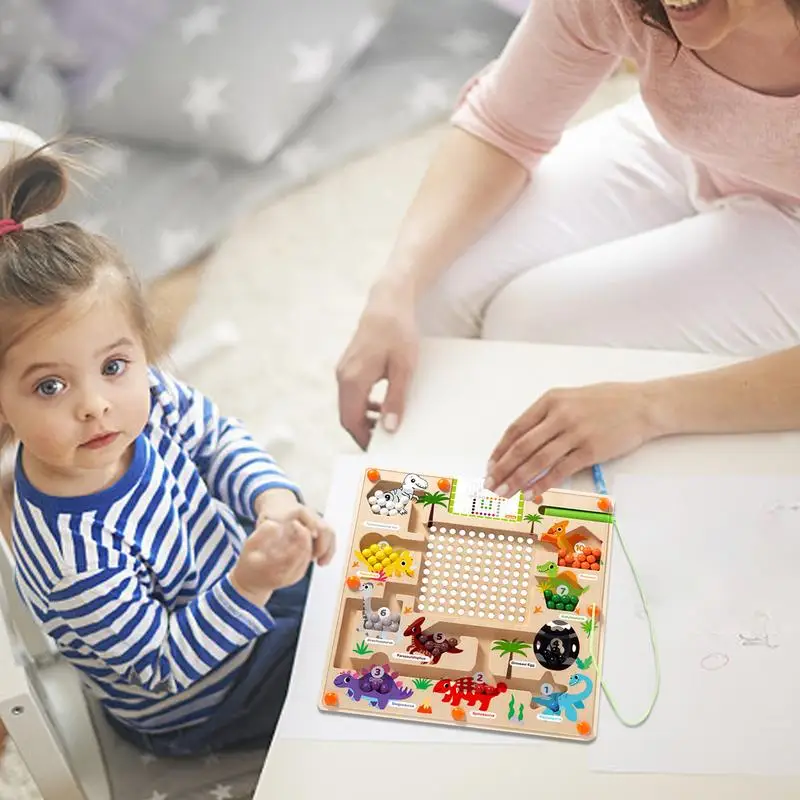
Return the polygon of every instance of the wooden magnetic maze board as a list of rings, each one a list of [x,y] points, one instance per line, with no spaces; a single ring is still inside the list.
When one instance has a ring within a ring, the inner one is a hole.
[[[368,469],[359,490],[347,566],[318,707],[327,712],[359,714],[586,741],[595,738],[599,703],[596,659],[602,658],[603,614],[613,522],[610,498],[597,494],[553,489],[527,502],[521,493],[507,500],[483,488],[483,480]]]

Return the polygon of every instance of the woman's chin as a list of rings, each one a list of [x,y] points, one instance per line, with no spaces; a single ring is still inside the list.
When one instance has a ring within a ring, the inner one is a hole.
[[[683,46],[693,50],[708,50],[719,44],[725,37],[728,31],[728,20],[727,5],[725,0],[702,0],[680,8],[673,8],[664,3],[671,24],[676,35]]]

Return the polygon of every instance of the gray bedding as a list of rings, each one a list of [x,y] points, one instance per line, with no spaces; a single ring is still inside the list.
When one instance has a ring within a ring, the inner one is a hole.
[[[82,190],[72,192],[58,213],[114,237],[146,281],[186,264],[213,246],[231,225],[259,205],[363,152],[446,117],[464,81],[500,51],[517,19],[484,0],[244,0],[212,2],[208,0],[103,0],[115,11],[98,14],[95,0],[39,0],[41,53],[32,63],[15,54],[19,68],[4,71],[7,106],[0,109],[5,118],[30,125],[45,138],[65,132],[93,136],[99,143],[78,150],[96,177],[81,177]],[[20,0],[0,0],[0,20],[18,6]]]

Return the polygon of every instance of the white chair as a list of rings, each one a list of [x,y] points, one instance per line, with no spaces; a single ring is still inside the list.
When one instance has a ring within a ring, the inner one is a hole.
[[[42,634],[31,614],[21,601],[14,586],[12,556],[5,537],[0,535],[0,599],[5,625],[0,631],[0,667],[2,674],[0,685],[0,717],[31,775],[45,800],[111,800],[111,796],[103,757],[79,680],[73,668],[61,659],[51,641]]]

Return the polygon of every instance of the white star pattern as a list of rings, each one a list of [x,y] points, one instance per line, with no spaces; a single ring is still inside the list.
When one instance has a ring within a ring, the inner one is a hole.
[[[220,5],[206,5],[200,7],[191,14],[183,18],[179,22],[182,40],[187,45],[200,36],[213,34],[219,29],[219,21],[224,12],[224,8]]]
[[[380,27],[382,21],[375,15],[366,17],[359,21],[353,31],[351,38],[352,47],[357,51],[363,49],[374,37]]]
[[[279,157],[279,161],[282,169],[294,179],[303,179],[309,176],[315,164],[318,160],[321,154],[319,149],[315,146],[310,144],[302,144],[283,149]]]
[[[119,176],[124,174],[127,170],[130,153],[129,149],[117,146],[105,146],[93,152],[91,156],[87,159],[92,166],[99,172],[101,176]]]
[[[162,231],[159,240],[159,256],[164,263],[174,263],[179,262],[188,257],[195,245],[198,239],[198,233],[196,229],[190,228],[188,229],[166,229]]]
[[[463,28],[454,32],[443,40],[441,43],[444,48],[455,55],[465,57],[479,55],[486,52],[490,44],[488,36],[482,32],[467,28]]]
[[[441,111],[451,107],[452,101],[444,82],[422,77],[415,85],[407,98],[409,108],[414,112],[421,115],[433,111]]]
[[[217,787],[209,792],[216,800],[233,800],[233,797],[231,793],[233,787],[229,786],[224,786],[218,783]]]
[[[146,800],[168,800],[168,795],[162,793],[156,790],[154,790],[153,794]]]
[[[154,763],[158,760],[156,756],[151,753],[144,753],[140,755],[141,764],[148,765]]]
[[[196,130],[201,131],[207,130],[211,117],[222,113],[225,107],[221,95],[229,83],[227,79],[219,78],[196,78],[191,81],[189,92],[184,100],[182,109],[191,116],[193,124]]]
[[[323,79],[328,73],[331,67],[333,55],[333,50],[331,44],[323,44],[312,46],[296,42],[291,44],[290,49],[295,61],[295,65],[290,76],[291,83],[316,83]]]

